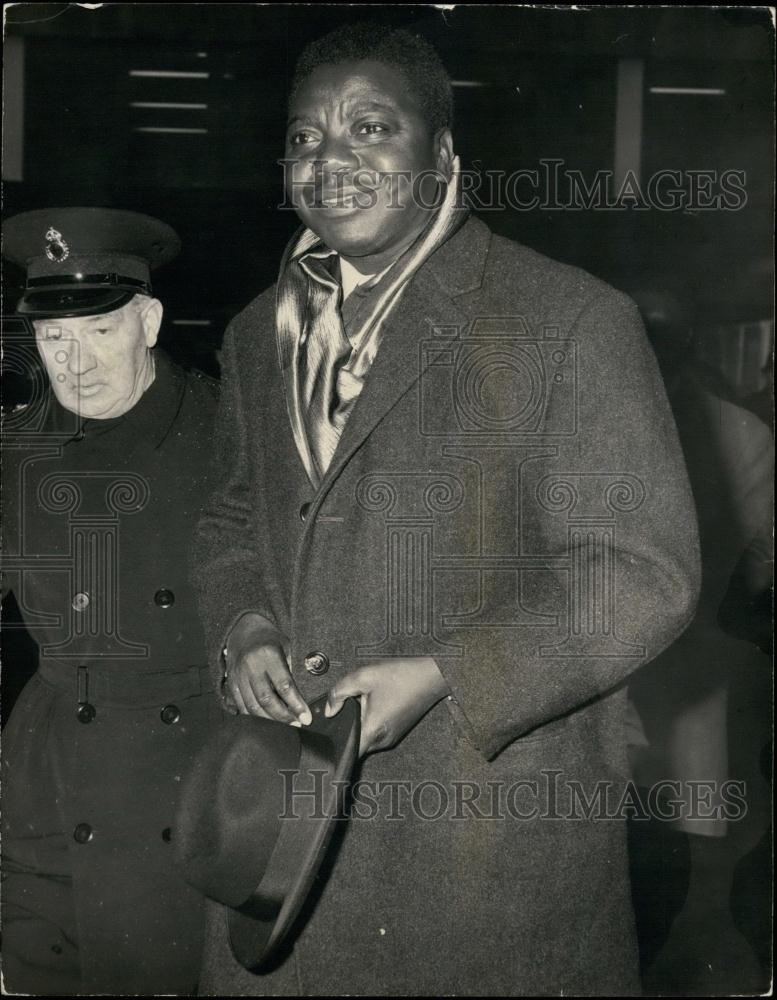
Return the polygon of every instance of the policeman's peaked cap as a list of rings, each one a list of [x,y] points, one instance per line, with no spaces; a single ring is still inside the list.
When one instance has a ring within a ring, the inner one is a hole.
[[[86,316],[112,311],[129,302],[136,293],[151,295],[151,271],[174,258],[180,250],[180,239],[170,226],[145,214],[113,209],[73,207],[36,210],[12,217],[3,226],[3,256],[26,270],[26,289],[17,306],[17,313],[35,318]]]

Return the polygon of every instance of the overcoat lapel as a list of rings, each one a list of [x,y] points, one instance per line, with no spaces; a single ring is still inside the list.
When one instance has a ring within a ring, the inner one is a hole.
[[[316,492],[324,494],[350,457],[391,409],[418,380],[426,364],[421,351],[421,341],[434,336],[436,327],[463,328],[470,320],[455,299],[480,287],[484,271],[491,232],[478,220],[471,218],[425,262],[411,280],[387,318],[381,344],[360,396],[346,425],[326,474]],[[276,299],[275,325],[278,355],[288,416],[298,456],[311,482],[316,481],[302,413],[298,379],[299,365],[299,341],[280,328],[277,321],[278,304]]]
[[[421,352],[421,342],[435,335],[435,328],[443,327],[463,329],[469,322],[469,316],[454,299],[480,286],[490,240],[490,231],[479,220],[471,219],[420,268],[385,321],[386,325],[382,340],[360,396],[345,427],[332,460],[319,488],[323,493],[327,490],[351,456],[392,408],[418,380],[427,363]]]

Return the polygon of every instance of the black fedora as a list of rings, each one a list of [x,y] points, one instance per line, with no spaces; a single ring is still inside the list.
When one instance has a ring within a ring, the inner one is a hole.
[[[357,759],[360,729],[359,703],[349,698],[335,717],[324,717],[325,696],[310,704],[312,724],[299,728],[251,715],[228,716],[198,755],[182,784],[174,831],[175,858],[187,881],[208,897],[226,906],[230,943],[236,959],[254,973],[265,970],[292,926],[311,888],[342,807],[344,794]]]

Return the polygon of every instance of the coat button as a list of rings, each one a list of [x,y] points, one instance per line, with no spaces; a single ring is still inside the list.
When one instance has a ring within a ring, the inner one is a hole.
[[[305,668],[311,675],[318,676],[325,674],[329,669],[329,661],[327,656],[320,652],[312,652],[307,655],[304,661]]]
[[[87,724],[92,722],[96,716],[96,709],[92,704],[85,702],[80,705],[77,712],[78,719],[82,723]]]
[[[299,514],[300,520],[304,523],[306,520],[310,510],[311,504],[308,502],[304,502],[301,506],[299,510]]]
[[[90,603],[90,598],[88,594],[84,592],[80,592],[75,594],[72,600],[71,604],[74,610],[80,612],[86,609]]]
[[[73,837],[76,842],[80,844],[85,844],[92,840],[93,836],[93,831],[91,826],[87,823],[78,823],[74,829],[73,833]]]
[[[167,608],[173,605],[175,600],[175,595],[170,589],[159,589],[154,596],[154,600],[157,605],[162,608]]]
[[[176,724],[179,720],[181,715],[179,708],[172,704],[168,704],[161,710],[160,715],[162,722],[168,725]]]
[[[170,843],[172,838],[172,828],[168,827],[163,829],[161,835],[162,838],[165,843]]]

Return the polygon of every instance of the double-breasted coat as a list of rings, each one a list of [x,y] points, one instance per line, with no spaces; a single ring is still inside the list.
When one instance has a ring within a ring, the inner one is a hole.
[[[188,549],[210,485],[208,468],[217,397],[215,381],[182,370],[157,349],[155,380],[133,409],[121,418],[82,422],[47,393],[4,426],[4,576],[39,647],[39,667],[19,697],[3,735],[4,971],[6,989],[42,993],[190,993],[196,989],[203,928],[203,902],[172,866],[170,839],[181,774],[221,711],[215,710],[202,630],[187,570]]]
[[[201,990],[215,994],[614,994],[638,990],[622,803],[626,778],[623,679],[678,635],[692,615],[700,577],[695,517],[683,461],[657,367],[631,300],[590,276],[494,235],[473,217],[417,271],[387,320],[381,346],[322,483],[314,489],[299,459],[288,416],[290,371],[281,372],[275,330],[275,291],[270,288],[237,317],[226,335],[217,452],[221,481],[199,529],[195,564],[214,672],[231,625],[247,610],[265,614],[288,636],[291,671],[308,701],[361,664],[396,656],[434,656],[451,690],[393,749],[366,757],[354,778],[353,801],[289,950],[276,968],[259,977],[240,968],[229,953],[222,910],[213,905]]]

